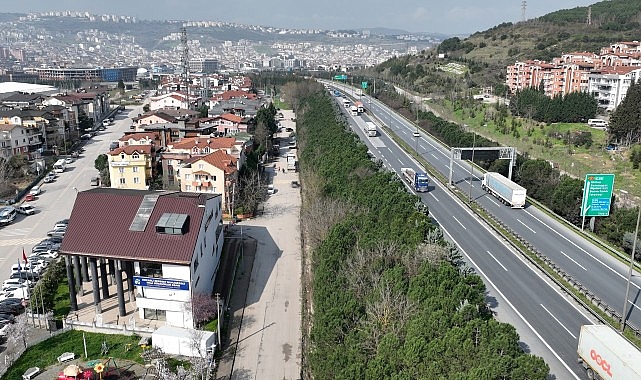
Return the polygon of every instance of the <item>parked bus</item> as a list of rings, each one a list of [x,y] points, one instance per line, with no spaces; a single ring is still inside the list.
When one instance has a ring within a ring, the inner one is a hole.
[[[65,159],[60,159],[56,161],[53,166],[54,171],[58,173],[61,173],[65,171],[66,167]]]

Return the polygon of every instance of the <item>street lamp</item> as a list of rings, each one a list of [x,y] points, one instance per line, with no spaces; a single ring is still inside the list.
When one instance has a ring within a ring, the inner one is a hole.
[[[630,288],[631,278],[633,270],[634,264],[634,259],[637,242],[637,237],[639,229],[639,222],[641,218],[641,206],[639,206],[638,214],[634,236],[634,240],[630,257],[630,263],[629,270],[627,278],[627,283],[624,302],[622,315],[621,320],[621,325],[620,329],[622,333],[625,329],[626,317],[628,300]]]

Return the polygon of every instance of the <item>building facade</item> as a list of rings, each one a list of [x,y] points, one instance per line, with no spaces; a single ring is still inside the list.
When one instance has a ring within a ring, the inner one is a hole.
[[[108,159],[111,188],[120,189],[127,189],[148,190],[151,183],[152,177],[152,145],[126,145],[115,149],[109,152]]]

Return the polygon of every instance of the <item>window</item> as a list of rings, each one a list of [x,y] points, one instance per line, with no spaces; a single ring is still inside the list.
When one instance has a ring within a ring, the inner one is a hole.
[[[120,156],[121,160],[124,160],[125,159],[125,155],[123,151]]]
[[[138,153],[133,153],[132,155],[132,159],[136,159],[135,160],[139,159],[139,157],[140,157]]]
[[[139,169],[138,171],[139,168],[136,166],[135,165],[132,169],[134,173],[138,173]]]
[[[123,174],[124,172],[124,167],[119,167],[118,169],[120,174]]]
[[[190,180],[191,178],[191,174],[186,173],[185,176],[185,180]]]
[[[210,153],[210,149],[209,147],[205,147],[203,150],[203,153],[207,154]]]
[[[144,262],[140,262],[140,275],[144,277],[150,277],[161,278],[162,276],[162,264],[160,263]]]
[[[195,273],[199,265],[198,257],[196,257],[194,261],[194,271]]]
[[[187,191],[191,191],[191,185],[185,185],[185,190]]]
[[[163,321],[166,321],[166,311],[164,310],[152,309],[144,308],[143,315],[144,313],[144,319]]]
[[[199,165],[198,163],[198,169],[204,169],[204,164],[200,163]]]
[[[133,179],[133,183],[135,184],[139,184],[140,182],[140,181],[139,177],[134,177]]]
[[[126,184],[126,179],[124,178],[120,178],[119,181],[120,184],[122,185]]]

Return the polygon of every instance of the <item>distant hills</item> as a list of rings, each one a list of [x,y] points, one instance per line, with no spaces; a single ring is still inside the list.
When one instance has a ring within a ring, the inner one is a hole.
[[[548,60],[567,52],[586,51],[598,53],[601,47],[608,46],[613,42],[641,40],[641,1],[621,0],[611,0],[596,3],[589,6],[556,11],[535,19],[516,23],[503,23],[487,30],[475,33],[464,39],[454,38],[444,40],[437,52],[426,51],[418,55],[393,59],[375,69],[389,79],[405,82],[416,90],[428,94],[442,95],[451,90],[451,86],[455,81],[458,86],[468,88],[504,84],[505,67],[519,60],[533,59]],[[455,61],[467,64],[470,69],[460,78],[453,78],[451,74],[439,70],[449,61]],[[446,54],[446,60],[438,59],[436,52]],[[397,66],[402,64],[408,68],[400,70]]]

